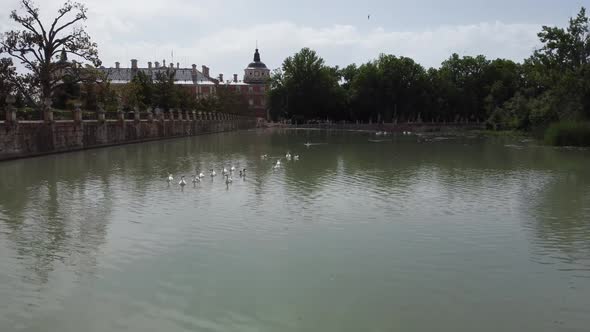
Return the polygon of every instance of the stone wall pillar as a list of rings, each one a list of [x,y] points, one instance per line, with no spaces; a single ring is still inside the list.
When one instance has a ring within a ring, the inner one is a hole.
[[[155,112],[156,119],[163,122],[164,120],[164,114],[162,110],[158,107],[157,106],[154,112]]]
[[[136,122],[140,122],[141,117],[140,116],[140,111],[139,107],[136,106],[133,108],[134,112],[134,121]]]
[[[82,123],[82,116],[81,103],[77,103],[76,102],[75,107],[73,114],[73,119],[76,124],[78,124]]]
[[[178,109],[177,111],[178,115],[178,119],[179,121],[183,121],[184,120],[183,117],[183,113],[181,109]]]
[[[45,122],[51,123],[54,121],[53,112],[51,106],[52,106],[52,102],[51,99],[48,98],[44,100],[43,107],[43,118]]]
[[[148,122],[153,122],[154,118],[153,112],[151,107],[147,109],[147,116]]]
[[[14,106],[16,99],[14,96],[10,95],[9,94],[6,98],[6,119],[5,117],[6,122],[12,124],[17,124],[16,109]]]
[[[96,106],[98,106],[97,111],[97,120],[100,122],[105,122],[106,119],[105,114],[104,105],[101,103],[100,103]]]
[[[195,110],[194,110],[190,113],[192,113],[192,120],[195,121],[197,120],[197,114]]]
[[[125,119],[125,114],[124,112],[121,104],[120,103],[117,109],[117,120],[121,122],[122,123],[124,123]]]

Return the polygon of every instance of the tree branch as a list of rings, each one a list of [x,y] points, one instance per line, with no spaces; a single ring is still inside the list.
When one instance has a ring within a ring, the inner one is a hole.
[[[77,22],[81,20],[85,20],[87,16],[78,14],[76,18],[62,26],[53,32],[53,36],[57,35],[59,32]]]
[[[47,42],[48,44],[47,36],[46,32],[43,26],[43,25],[39,19],[38,8],[32,8],[31,6],[31,2],[28,0],[23,0],[22,2],[25,7],[27,8],[27,10],[36,21],[41,29],[43,34],[43,38],[46,44]]]

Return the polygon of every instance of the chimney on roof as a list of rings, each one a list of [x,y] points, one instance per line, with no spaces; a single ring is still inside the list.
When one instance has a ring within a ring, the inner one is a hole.
[[[207,66],[203,65],[202,68],[202,72],[205,77],[209,77],[209,68]]]
[[[233,82],[236,83],[238,82],[238,74],[234,74],[233,77]]]
[[[132,59],[131,62],[131,68],[133,69],[137,69],[138,67],[138,60],[134,59]]]
[[[222,73],[219,74],[219,79],[220,83],[223,83],[224,82],[223,78],[224,78]]]
[[[166,61],[164,58],[162,65],[162,67],[166,67]]]
[[[152,69],[152,62],[148,62],[148,69]]]
[[[115,67],[116,69],[120,69],[120,62],[115,62]]]
[[[169,64],[171,69],[173,69],[174,68],[174,64],[172,63]]]
[[[194,64],[192,66],[192,73],[195,74],[196,74],[197,70],[197,68],[196,70],[197,66],[198,65]]]
[[[181,68],[180,67],[180,65],[178,61],[177,63],[177,69]]]
[[[157,70],[160,66],[159,62],[157,60],[155,63],[155,67]]]

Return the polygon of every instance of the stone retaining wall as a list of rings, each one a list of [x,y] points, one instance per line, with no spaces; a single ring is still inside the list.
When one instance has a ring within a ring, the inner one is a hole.
[[[100,147],[141,142],[162,139],[182,137],[252,128],[256,127],[256,119],[247,117],[229,116],[225,119],[161,120],[118,120],[56,121],[51,122],[37,121],[0,121],[0,161],[11,159],[36,156],[46,154]]]

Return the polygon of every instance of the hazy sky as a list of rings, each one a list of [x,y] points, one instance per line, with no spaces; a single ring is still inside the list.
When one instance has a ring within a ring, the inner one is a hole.
[[[569,17],[576,14],[581,6],[590,7],[590,0],[365,0],[361,1],[309,0],[290,1],[270,0],[247,1],[231,0],[148,0],[138,1],[116,0],[82,0],[89,8],[89,18],[86,24],[92,37],[99,45],[100,55],[105,67],[113,66],[116,60],[128,68],[130,59],[137,58],[143,67],[147,61],[170,61],[173,49],[175,62],[180,62],[183,67],[206,64],[216,76],[220,71],[229,77],[234,73],[243,74],[243,69],[251,60],[257,39],[263,60],[272,69],[279,67],[285,57],[304,47],[312,47],[331,65],[343,65],[366,62],[384,52],[411,57],[426,67],[437,66],[453,52],[472,55],[483,54],[491,58],[504,57],[520,61],[529,55],[538,44],[537,34],[543,25],[565,25]],[[9,9],[18,8],[18,0],[0,0],[0,31],[6,31],[11,25],[8,18]],[[49,19],[64,0],[37,0],[43,16]]]

